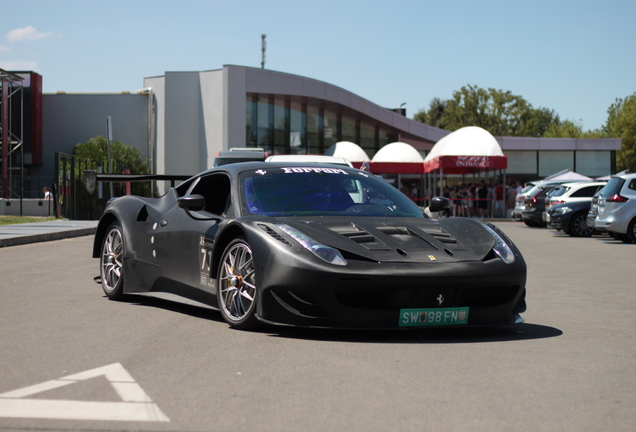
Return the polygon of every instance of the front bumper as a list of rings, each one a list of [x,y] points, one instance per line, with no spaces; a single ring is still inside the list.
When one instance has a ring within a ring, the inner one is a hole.
[[[525,297],[526,265],[520,255],[513,264],[506,265],[497,257],[484,262],[426,263],[415,265],[411,263],[393,263],[389,264],[349,261],[348,268],[329,266],[328,271],[321,265],[294,262],[278,264],[275,272],[265,272],[257,316],[263,321],[271,324],[311,327],[364,328],[398,328],[401,309],[469,307],[468,326],[513,324],[518,313],[525,311]]]

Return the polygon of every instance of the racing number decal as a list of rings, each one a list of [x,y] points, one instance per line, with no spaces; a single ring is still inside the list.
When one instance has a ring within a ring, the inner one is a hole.
[[[211,273],[212,255],[214,240],[207,239],[202,236],[199,243],[200,248],[199,257],[200,284],[210,288],[214,289],[215,287]]]
[[[208,274],[209,273],[211,264],[212,251],[209,249],[203,248],[202,247],[200,251],[202,255],[201,259],[202,263],[201,266],[201,270],[202,272],[207,270]]]

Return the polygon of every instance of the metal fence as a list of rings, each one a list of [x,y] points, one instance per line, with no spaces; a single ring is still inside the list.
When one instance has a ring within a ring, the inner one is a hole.
[[[74,220],[95,220],[99,219],[105,208],[109,199],[131,193],[143,196],[150,196],[151,191],[150,182],[143,182],[130,186],[130,183],[118,182],[109,184],[99,183],[94,193],[89,195],[84,185],[84,170],[94,170],[98,172],[104,172],[107,165],[106,161],[97,161],[86,159],[81,159],[69,154],[57,153],[56,158],[55,171],[57,175],[53,187],[53,195],[56,206],[56,216]],[[113,162],[113,174],[127,174],[131,171],[121,163]]]

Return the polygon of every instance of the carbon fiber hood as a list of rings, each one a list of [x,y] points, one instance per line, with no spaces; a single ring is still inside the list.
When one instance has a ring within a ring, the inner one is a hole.
[[[295,217],[293,218],[275,218],[278,223],[286,224],[302,232],[317,241],[340,250],[347,255],[379,262],[454,262],[483,260],[491,254],[495,241],[492,235],[484,229],[482,223],[472,219],[452,218],[439,220],[424,218],[391,218],[387,219],[375,217],[364,218],[328,217]]]

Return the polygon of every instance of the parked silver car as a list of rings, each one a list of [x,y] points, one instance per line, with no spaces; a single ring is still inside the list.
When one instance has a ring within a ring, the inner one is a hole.
[[[597,209],[597,216],[594,222],[594,227],[599,231],[604,232],[608,232],[618,239],[626,243],[636,243],[636,173],[617,176],[612,176],[605,187],[602,190],[598,198]]]

